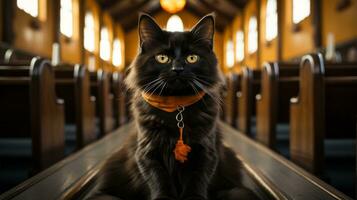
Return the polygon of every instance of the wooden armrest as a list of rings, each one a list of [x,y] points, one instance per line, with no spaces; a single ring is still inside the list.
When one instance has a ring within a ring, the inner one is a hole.
[[[351,199],[331,186],[314,176],[270,149],[261,144],[254,141],[250,138],[235,129],[231,128],[228,124],[221,122],[220,125],[220,129],[223,134],[224,144],[231,148],[242,161],[243,161],[244,165],[248,165],[252,169],[252,173],[261,184],[271,191],[273,196],[277,199],[306,199],[315,200],[322,199],[326,200],[347,199]]]

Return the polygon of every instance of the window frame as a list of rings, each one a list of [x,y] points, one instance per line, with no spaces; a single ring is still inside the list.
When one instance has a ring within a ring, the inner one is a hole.
[[[245,54],[244,50],[245,46],[245,42],[244,39],[245,39],[244,35],[244,31],[240,29],[236,31],[235,38],[236,38],[235,45],[235,61],[239,63],[243,62],[245,58]],[[239,54],[240,56],[240,51],[237,51],[240,49],[242,53],[242,59],[238,59],[240,58]],[[239,39],[238,34],[242,36],[241,39]],[[239,49],[237,48],[240,47]]]
[[[183,21],[180,16],[173,14],[175,15],[171,15],[167,21],[166,26],[166,30],[170,32],[183,32],[184,30],[184,25]],[[169,26],[170,21],[171,23],[174,22],[178,22],[181,24],[174,24],[173,26]],[[173,29],[171,28],[174,27]],[[182,30],[181,28],[182,26]]]
[[[113,41],[112,54],[112,63],[114,67],[118,67],[122,66],[123,62],[122,47],[122,42],[119,38],[115,38]],[[116,44],[117,41],[119,45],[118,47],[120,48],[117,49],[115,44]],[[119,53],[120,56],[116,57],[115,54],[118,53]],[[116,58],[118,58],[118,63],[116,63]]]
[[[96,44],[95,19],[94,15],[92,11],[86,11],[85,16],[84,25],[83,30],[82,30],[84,35],[83,36],[83,45],[85,50],[91,53],[94,53],[96,50]],[[90,16],[92,20],[92,21],[90,28],[87,23],[86,24],[88,17],[86,16]],[[91,44],[89,45],[85,45],[87,44],[86,41],[88,40],[90,39],[93,41],[89,41],[87,42]],[[88,35],[86,34],[90,34],[90,36],[94,36],[92,38],[88,38]],[[87,31],[89,32],[86,32]]]
[[[62,31],[63,27],[62,29],[62,12],[64,9],[62,6],[62,1],[64,0],[60,0],[60,33],[64,36],[68,38],[72,38],[74,35],[74,6],[73,0],[69,0],[67,1],[71,2],[71,8],[67,10],[64,11],[68,12],[65,14],[71,13],[71,18],[70,22],[72,27],[71,26],[71,31],[70,35],[68,35]],[[65,21],[67,21],[66,19]]]
[[[247,43],[248,41],[247,50],[249,55],[251,55],[257,52],[258,48],[258,23],[257,16],[255,15],[251,15],[248,21],[248,33]],[[255,45],[254,46],[254,50],[251,50],[251,41],[253,41],[251,33],[252,33],[251,26],[251,21],[254,17],[255,21],[255,23],[254,36]]]
[[[26,1],[27,0],[16,0],[16,6],[17,8],[25,13],[30,16],[34,18],[39,19],[41,15],[40,14],[41,3],[40,0],[30,0],[31,1],[30,3],[28,2],[29,0]],[[28,7],[25,6],[32,5],[33,7],[33,2],[37,2],[36,6],[37,4],[36,14],[31,13],[31,9]],[[23,4],[25,5],[22,5]]]
[[[101,27],[100,32],[100,36],[99,45],[100,43],[99,56],[100,58],[105,61],[110,62],[111,58],[111,54],[112,52],[109,33],[109,28],[105,25]],[[106,35],[107,37],[105,38],[103,37],[104,33],[103,35],[104,30],[106,30]],[[103,53],[104,51],[105,53],[105,54]],[[108,48],[108,52],[107,50]]]
[[[232,39],[228,39],[226,42],[225,47],[226,56],[225,57],[225,62],[226,66],[230,69],[234,67],[235,59],[234,44]]]
[[[276,0],[267,0],[266,3],[265,23],[265,40],[266,42],[270,42],[277,38],[279,33],[278,32],[279,27],[278,29],[279,24],[278,20],[278,1]],[[272,23],[276,23],[276,25],[272,31],[274,31],[274,34],[268,35],[268,30],[273,26],[269,26],[267,25]],[[269,10],[269,5],[268,7],[270,1],[275,1],[275,7],[274,12],[271,10]],[[273,19],[274,16],[274,21],[272,21]]]
[[[292,16],[291,17],[291,21],[293,25],[297,25],[300,24],[307,19],[308,19],[309,16],[311,16],[312,12],[311,13],[312,9],[312,4],[311,0],[298,0],[301,3],[301,2],[305,1],[309,1],[309,11],[307,15],[303,17],[300,17],[302,18],[298,20],[300,21],[296,22],[294,20],[294,2],[297,1],[297,0],[292,0],[291,3],[291,10],[292,8],[291,12]]]

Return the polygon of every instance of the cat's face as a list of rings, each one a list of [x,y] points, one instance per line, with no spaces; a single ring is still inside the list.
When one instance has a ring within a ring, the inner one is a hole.
[[[133,64],[129,77],[131,76],[133,83],[143,91],[165,96],[171,95],[175,96],[182,95],[191,95],[203,90],[208,90],[221,81],[220,72],[217,66],[217,60],[213,50],[214,20],[213,16],[209,15],[200,20],[191,31],[181,32],[168,32],[161,29],[149,15],[141,15],[139,21],[140,52]]]

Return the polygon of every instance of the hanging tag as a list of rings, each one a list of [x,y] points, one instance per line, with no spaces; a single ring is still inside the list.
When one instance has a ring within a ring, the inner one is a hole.
[[[191,150],[191,147],[185,144],[184,145],[183,136],[184,123],[183,120],[183,112],[185,108],[182,106],[178,106],[177,108],[178,114],[176,115],[177,125],[177,126],[179,130],[179,138],[176,144],[176,146],[174,150],[175,158],[177,160],[182,163],[184,163],[187,159],[188,154]]]

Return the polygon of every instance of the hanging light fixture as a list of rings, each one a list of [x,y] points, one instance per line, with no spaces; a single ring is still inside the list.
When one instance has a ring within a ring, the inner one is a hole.
[[[186,0],[160,0],[160,4],[163,9],[168,12],[172,14],[176,13],[182,10],[184,7],[186,3]]]

